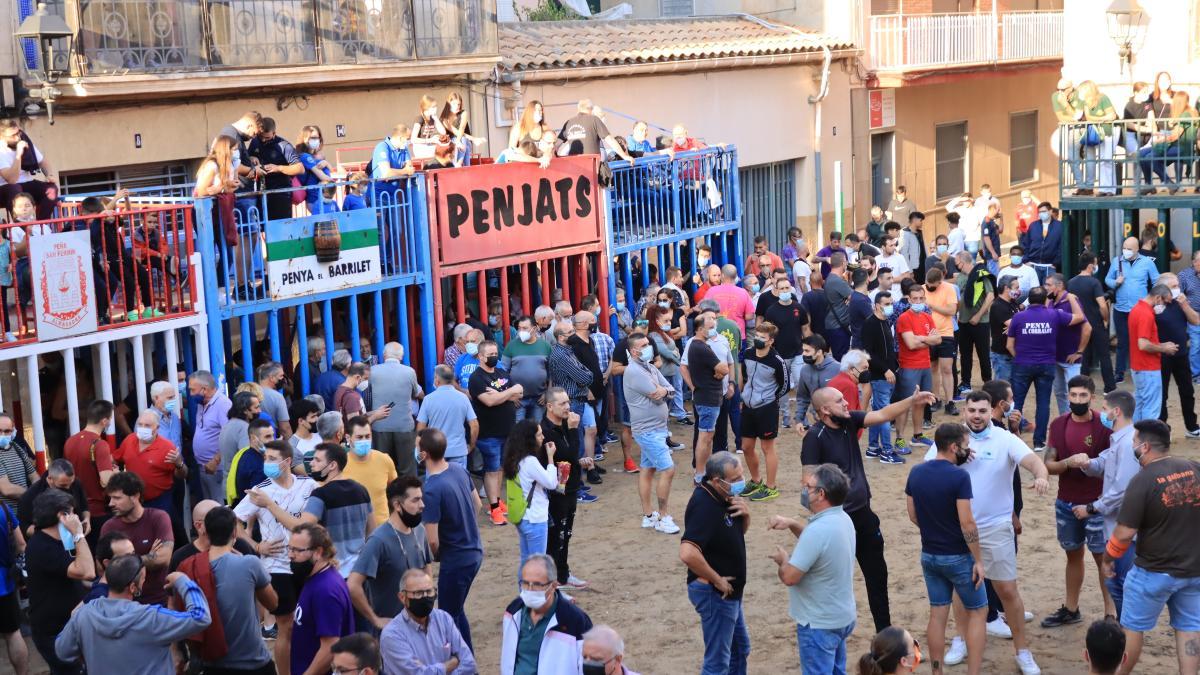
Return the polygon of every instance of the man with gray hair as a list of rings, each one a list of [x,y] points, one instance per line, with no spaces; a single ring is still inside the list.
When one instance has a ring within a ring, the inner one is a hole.
[[[342,445],[344,438],[344,421],[341,413],[331,410],[321,414],[317,419],[316,430],[322,442]]]
[[[452,343],[445,348],[442,362],[447,365],[453,367],[459,357],[466,353],[466,349],[467,335],[472,329],[470,325],[465,323],[460,323],[454,326],[452,333]]]
[[[33,505],[35,499],[49,489],[57,489],[71,496],[75,512],[80,518],[85,530],[91,531],[90,517],[87,498],[79,481],[77,481],[74,466],[66,459],[60,458],[52,461],[48,467],[46,475],[39,479],[29,487],[20,498],[15,515],[26,538],[32,536],[34,530],[33,519]],[[107,516],[107,512],[100,514]]]
[[[685,510],[685,526],[679,556],[688,568],[687,579],[688,597],[699,615],[704,639],[703,673],[745,673],[750,644],[742,607],[743,590],[747,580],[745,534],[751,524],[748,503],[741,495],[746,483],[741,465],[736,455],[723,451],[712,454],[705,463],[703,480],[696,486]]]
[[[383,348],[383,363],[370,368],[370,380],[372,403],[376,409],[389,408],[392,414],[372,422],[372,438],[375,449],[391,457],[399,475],[417,476],[417,468],[413,452],[416,438],[412,402],[423,399],[424,393],[414,369],[402,362],[404,353],[403,346],[396,342],[388,342]]]
[[[789,530],[798,539],[790,556],[781,545],[770,556],[777,566],[778,579],[788,588],[790,617],[797,622],[797,639],[802,669],[805,674],[822,675],[833,672],[845,672],[847,638],[855,627],[856,605],[852,583],[856,538],[854,524],[842,507],[849,490],[849,478],[836,465],[827,463],[818,466],[804,476],[802,503],[813,515],[805,522],[777,515],[768,520],[768,530]]]
[[[285,379],[283,365],[274,361],[269,361],[257,367],[256,376],[256,381],[263,390],[263,398],[260,403],[262,411],[267,413],[275,423],[278,430],[280,440],[287,440],[293,432],[290,422],[287,402],[280,392]]]
[[[199,474],[203,498],[223,502],[225,495],[225,484],[224,475],[219,467],[210,469],[209,464],[220,453],[219,440],[222,430],[228,421],[232,402],[218,387],[214,376],[209,371],[196,371],[191,376],[189,382],[189,392],[191,396],[200,398],[194,421],[194,431],[192,447],[197,466],[201,467]]]
[[[520,570],[519,596],[505,609],[499,671],[504,675],[519,673],[569,673],[580,672],[580,654],[584,634],[592,629],[592,620],[576,604],[568,600],[559,590],[556,564],[551,556],[540,553],[530,556]]]
[[[602,154],[602,144],[621,159],[632,163],[633,159],[628,153],[616,140],[603,121],[593,113],[596,107],[589,98],[578,101],[577,114],[565,122],[558,136],[561,143],[557,151],[558,156]]]
[[[319,376],[313,388],[316,393],[321,395],[325,403],[325,410],[335,410],[334,399],[336,391],[346,379],[347,373],[353,361],[350,352],[345,349],[338,349],[333,353],[330,369]]]
[[[310,335],[306,343],[307,357],[296,364],[294,371],[295,376],[293,396],[298,398],[304,395],[304,385],[308,383],[311,390],[318,376],[327,369],[326,355],[327,351],[324,337],[320,335]]]
[[[428,427],[441,430],[446,437],[445,461],[458,463],[466,470],[469,450],[474,447],[479,430],[478,421],[469,397],[464,393],[456,388],[454,371],[447,365],[442,364],[435,367],[435,390],[424,397],[417,419],[416,431],[418,432]]]
[[[554,321],[556,317],[555,310],[548,305],[539,305],[535,310],[533,314],[534,321],[536,325],[538,336],[548,344],[552,344],[554,340],[552,331]]]
[[[549,327],[549,331],[543,331],[543,337],[547,337],[552,346],[555,341],[555,330],[560,324],[570,326],[573,331],[574,315],[574,311],[569,300],[560,300],[554,304],[554,315]]]
[[[624,642],[616,630],[607,625],[600,624],[595,626],[584,634],[582,649],[583,666],[584,672],[594,671],[598,669],[606,675],[639,675],[624,665]]]

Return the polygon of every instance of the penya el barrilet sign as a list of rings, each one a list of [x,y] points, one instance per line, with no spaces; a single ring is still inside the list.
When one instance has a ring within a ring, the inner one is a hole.
[[[475,166],[431,172],[430,204],[437,224],[439,246],[436,255],[442,266],[482,262],[583,245],[595,245],[603,237],[600,192],[597,182],[598,157],[594,156],[557,157],[546,170],[533,163],[511,163]]]

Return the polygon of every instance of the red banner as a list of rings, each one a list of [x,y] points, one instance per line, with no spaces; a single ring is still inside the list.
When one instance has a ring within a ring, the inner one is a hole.
[[[595,155],[555,158],[547,170],[534,163],[511,163],[431,171],[430,204],[438,228],[439,250],[436,254],[441,265],[471,263],[579,245],[595,244],[602,239],[602,207],[597,180],[598,159]]]

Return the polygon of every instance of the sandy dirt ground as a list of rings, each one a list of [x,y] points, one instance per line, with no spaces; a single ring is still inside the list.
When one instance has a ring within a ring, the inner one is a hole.
[[[573,593],[578,604],[594,622],[612,624],[625,638],[628,667],[646,675],[669,675],[699,672],[703,649],[698,617],[686,596],[685,568],[678,558],[679,538],[641,529],[635,476],[618,473],[620,451],[614,443],[604,464],[609,470],[603,483],[592,490],[601,500],[579,508],[571,548],[571,571],[592,583],[590,589]],[[790,549],[795,541],[788,532],[767,532],[765,523],[770,515],[806,516],[799,502],[800,469],[798,437],[789,429],[782,436],[779,484],[783,496],[771,502],[752,504],[752,524],[747,536],[749,579],[745,594],[745,613],[751,640],[750,673],[798,672],[795,626],[787,613],[787,590],[777,579],[775,565],[767,557],[777,544]],[[1081,598],[1084,622],[1063,628],[1043,629],[1037,623],[1062,603],[1064,555],[1056,541],[1053,506],[1056,479],[1051,477],[1051,492],[1040,498],[1027,486],[1019,557],[1020,589],[1027,608],[1037,616],[1028,626],[1032,651],[1046,675],[1082,673],[1081,651],[1087,625],[1104,614],[1096,572],[1090,562]],[[910,629],[923,645],[928,614],[927,598],[919,563],[919,534],[906,515],[903,488],[908,472],[917,460],[911,456],[907,465],[893,466],[867,461],[867,471],[873,494],[872,505],[882,522],[889,573],[889,588],[893,623]],[[513,526],[495,527],[480,519],[486,557],[467,604],[481,674],[498,672],[503,609],[516,595],[518,548]],[[1149,634],[1137,672],[1159,674],[1177,672],[1173,637],[1164,613],[1158,627]],[[849,642],[850,666],[865,651],[874,630],[860,573],[855,572],[858,624]],[[1011,641],[988,637],[984,668],[985,673],[1017,673]],[[675,453],[680,472],[672,488],[671,509],[680,525],[690,491],[685,468],[690,452]],[[1200,460],[1200,442],[1183,438],[1177,395],[1172,387],[1171,423],[1176,432],[1173,453]],[[674,427],[675,438],[690,446],[691,427]],[[31,673],[47,672],[31,643]],[[6,658],[0,655],[0,673],[12,673]],[[965,673],[965,664],[947,669]],[[927,662],[917,672],[930,672]],[[934,422],[950,419],[939,413]]]

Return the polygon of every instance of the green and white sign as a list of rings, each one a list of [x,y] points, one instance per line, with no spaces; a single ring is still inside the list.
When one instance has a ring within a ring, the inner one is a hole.
[[[379,236],[374,209],[357,210],[267,222],[266,237],[268,287],[272,301],[381,282]]]

